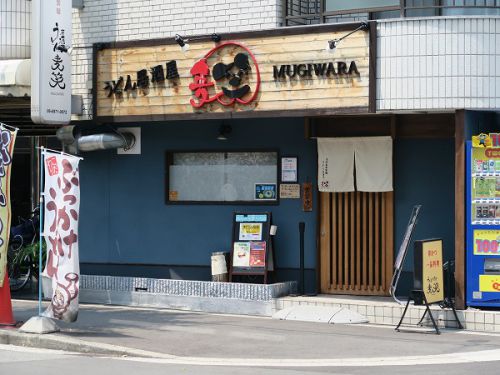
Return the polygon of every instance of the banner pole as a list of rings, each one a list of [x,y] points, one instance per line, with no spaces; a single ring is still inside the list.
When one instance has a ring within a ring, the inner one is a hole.
[[[39,261],[39,273],[38,277],[39,283],[39,296],[38,311],[38,315],[41,316],[42,312],[42,266],[43,246],[43,242],[42,237],[43,233],[44,201],[43,183],[44,177],[44,151],[43,145],[40,149],[40,177],[39,200]]]
[[[64,155],[75,158],[81,160],[85,159],[72,154],[71,154],[61,151],[53,150],[49,148],[42,146],[41,147],[37,147],[37,149],[42,149],[46,152],[48,152],[60,155]]]
[[[40,169],[39,174],[39,205],[40,203],[39,211],[40,215],[39,224],[39,274],[38,272],[39,281],[38,316],[33,316],[19,328],[19,332],[42,334],[51,333],[59,331],[59,328],[51,318],[42,316],[42,271],[43,241],[42,241],[44,221],[44,202],[45,192],[42,192],[45,178],[44,174],[45,151],[44,147],[40,147],[39,164]]]

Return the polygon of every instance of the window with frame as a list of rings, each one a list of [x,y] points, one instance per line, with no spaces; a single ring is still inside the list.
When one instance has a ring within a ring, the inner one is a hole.
[[[369,20],[405,17],[429,17],[459,15],[500,15],[500,0],[382,0],[378,1],[358,0],[285,0],[284,22],[286,26],[302,25],[323,23],[358,22]]]
[[[278,151],[166,151],[166,204],[185,203],[216,203],[227,204],[231,203],[246,204],[276,204],[278,200],[277,196],[278,180]]]

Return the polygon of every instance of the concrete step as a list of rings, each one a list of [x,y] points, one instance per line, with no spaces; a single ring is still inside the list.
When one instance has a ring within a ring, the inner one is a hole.
[[[313,322],[319,322],[331,324],[345,324],[368,323],[368,319],[361,315],[348,309],[340,307],[312,306],[302,305],[298,305],[281,310],[275,313],[272,317],[274,319]]]

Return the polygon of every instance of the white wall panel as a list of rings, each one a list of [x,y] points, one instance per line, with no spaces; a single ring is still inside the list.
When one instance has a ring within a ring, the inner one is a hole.
[[[441,110],[463,108],[500,109],[500,17],[454,17],[425,19],[397,19],[378,22],[377,31],[377,111],[404,110]]]
[[[15,59],[26,59],[30,58],[31,46],[31,1],[27,0],[0,0],[0,60]]]

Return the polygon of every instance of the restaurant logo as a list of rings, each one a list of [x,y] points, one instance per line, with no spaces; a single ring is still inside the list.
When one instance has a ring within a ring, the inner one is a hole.
[[[190,71],[193,81],[188,85],[194,96],[189,103],[195,108],[202,108],[205,104],[217,101],[224,106],[230,106],[236,103],[246,105],[254,101],[258,94],[261,81],[257,62],[253,54],[244,46],[235,42],[225,42],[212,49],[193,65]],[[106,81],[104,89],[108,98],[114,97],[120,99],[125,95],[133,95],[140,91],[143,95],[148,95],[151,87],[157,88],[166,87],[165,82],[170,81],[173,87],[179,86],[179,74],[176,60],[171,60],[164,65],[160,64],[136,71],[135,82],[131,75],[121,76],[117,79]],[[220,60],[227,55],[231,56],[233,60],[226,64]]]
[[[254,56],[247,48],[240,44],[235,42],[227,42],[219,45],[212,49],[201,59],[194,64],[190,71],[193,78],[193,82],[189,84],[189,88],[195,97],[190,100],[191,105],[195,108],[202,108],[205,104],[217,101],[224,106],[230,106],[236,103],[246,105],[252,102],[257,96],[260,86],[260,74],[257,62]],[[227,64],[221,61],[221,57],[226,50],[235,54],[233,60]],[[211,81],[210,76],[215,80]]]
[[[47,170],[50,177],[51,176],[58,175],[59,171],[57,163],[57,158],[55,157],[50,157],[46,159]]]

